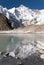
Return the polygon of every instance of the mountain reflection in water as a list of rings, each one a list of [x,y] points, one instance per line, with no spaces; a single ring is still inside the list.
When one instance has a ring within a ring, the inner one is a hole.
[[[18,34],[17,35],[0,35],[0,52],[3,52],[3,51],[9,52],[9,53],[13,51],[15,53],[15,57],[9,56],[8,57],[4,57],[0,55],[0,63],[1,65],[19,65],[19,64],[17,64],[17,62],[19,62],[19,59],[16,59],[16,56],[17,58],[20,58],[20,61],[22,65],[29,65],[30,64],[30,65],[35,65],[36,64],[36,65],[44,65],[44,61],[42,59],[40,59],[40,52],[39,51],[42,50],[44,52],[44,34],[27,34],[27,35],[26,34],[23,35],[23,34],[22,35],[21,34],[18,35]],[[15,64],[15,61],[16,61],[16,64]],[[14,60],[14,63],[13,60]],[[31,64],[31,63],[33,63]],[[9,60],[9,61],[8,61]],[[17,60],[17,61],[16,60]],[[12,63],[11,62],[12,62]],[[26,63],[27,62],[27,63]]]

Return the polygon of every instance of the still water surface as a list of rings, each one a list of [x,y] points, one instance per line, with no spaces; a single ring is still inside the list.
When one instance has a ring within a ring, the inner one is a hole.
[[[22,43],[20,42],[25,40],[26,42],[29,41],[39,41],[44,43],[44,34],[16,34],[12,35],[0,35],[0,51],[3,51],[8,50],[8,46],[10,51],[14,49],[16,45],[19,45],[17,44]]]
[[[0,56],[0,65],[20,65],[20,64],[17,64],[18,61],[19,63],[21,62],[21,63],[23,63],[23,64],[21,64],[21,65],[29,65],[30,64],[30,65],[35,65],[36,64],[36,65],[44,65],[44,61],[43,60],[41,60],[41,58],[36,54],[37,56],[34,55],[34,56],[32,55],[34,52],[36,52],[36,49],[38,49],[39,50],[39,48],[42,49],[44,48],[44,34],[14,34],[14,35],[9,35],[9,34],[8,35],[0,35],[0,51],[4,52],[3,51],[10,51],[10,52],[13,51],[17,47],[18,48],[17,51],[19,51],[19,53],[17,54],[17,57],[19,57],[20,59],[24,58],[24,60],[23,60],[22,61],[20,60],[20,61],[19,60],[12,57],[3,57],[3,56]],[[35,45],[35,43],[38,44],[38,48],[37,48],[34,46]],[[26,57],[28,58],[28,60],[25,60]],[[28,58],[29,55],[31,54],[31,56]],[[40,42],[40,46],[39,46],[39,42]],[[36,43],[36,41],[39,41]],[[34,43],[33,41],[35,41]],[[18,50],[20,48],[20,50]],[[18,47],[20,47],[18,48]],[[41,45],[42,44],[42,45]],[[35,64],[34,63],[35,63]]]

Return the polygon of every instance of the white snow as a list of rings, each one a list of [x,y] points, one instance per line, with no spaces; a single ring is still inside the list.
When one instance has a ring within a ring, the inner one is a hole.
[[[12,8],[8,10],[8,11],[13,14],[15,14],[15,7]]]
[[[20,5],[20,6],[16,8],[14,7],[10,9],[4,8],[1,6],[0,7],[0,13],[4,14],[9,20],[10,18],[11,24],[12,22],[17,23],[14,21],[18,21],[17,22],[21,27],[23,23],[24,27],[25,26],[32,24],[34,24],[39,25],[44,24],[44,9],[40,10],[35,9],[31,9],[23,5]]]

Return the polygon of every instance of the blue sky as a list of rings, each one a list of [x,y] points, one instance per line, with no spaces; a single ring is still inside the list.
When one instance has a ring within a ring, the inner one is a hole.
[[[35,9],[44,9],[44,0],[0,0],[0,5],[3,5],[1,6],[9,8],[16,7],[17,7],[21,5],[22,4],[30,8]]]

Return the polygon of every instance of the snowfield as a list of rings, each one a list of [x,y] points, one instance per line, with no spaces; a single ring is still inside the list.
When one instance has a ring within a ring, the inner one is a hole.
[[[34,24],[39,25],[44,24],[44,9],[40,10],[31,9],[23,5],[20,5],[20,6],[16,8],[14,7],[10,9],[4,8],[1,6],[0,7],[0,13],[4,14],[9,20],[10,18],[11,23],[17,21],[18,23],[18,25],[19,23],[21,27],[22,25],[26,26],[32,24]]]
[[[15,29],[16,31],[13,32],[13,31],[8,31],[8,32],[15,33],[15,32],[18,31],[17,33],[24,33],[25,32],[25,33],[29,33],[31,31],[31,32],[38,32],[38,33],[40,32],[43,33],[44,30],[44,9],[41,10],[38,10],[37,9],[35,10],[35,9],[31,9],[23,5],[20,5],[19,7],[16,8],[14,7],[10,9],[8,9],[1,6],[0,6],[0,13],[1,13],[6,16],[10,20],[11,26],[14,28],[16,24],[17,27],[23,27],[26,26],[26,28],[24,28],[23,30],[21,30],[22,28],[18,29],[17,30]],[[0,33],[2,32],[2,33],[5,32],[4,30],[3,32],[1,31]],[[36,31],[37,29],[38,31]],[[28,27],[28,26],[30,26]],[[27,29],[25,30],[25,29]],[[31,26],[32,25],[32,26]],[[7,31],[6,32],[7,32]]]

